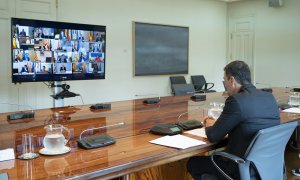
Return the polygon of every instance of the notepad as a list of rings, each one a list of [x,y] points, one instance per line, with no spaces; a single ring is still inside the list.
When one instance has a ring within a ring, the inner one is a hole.
[[[180,149],[184,149],[195,146],[206,144],[205,142],[191,138],[185,136],[178,134],[180,135],[166,136],[150,141],[148,142],[155,144],[171,147]]]
[[[200,128],[192,130],[188,131],[183,132],[185,133],[193,135],[198,136],[205,138],[207,138],[205,130],[205,128]]]
[[[293,107],[291,108],[290,108],[283,110],[283,112],[294,113],[300,113],[300,108]]]
[[[0,150],[0,162],[3,161],[14,159],[15,159],[14,150],[13,148],[7,148],[9,149]]]

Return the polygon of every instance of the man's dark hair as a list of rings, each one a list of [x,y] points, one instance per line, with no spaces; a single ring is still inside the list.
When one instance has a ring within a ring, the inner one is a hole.
[[[226,65],[224,68],[225,73],[227,77],[232,76],[233,76],[238,83],[242,85],[248,84],[251,83],[251,75],[249,66],[243,61],[237,61],[239,60],[235,61],[234,61]]]

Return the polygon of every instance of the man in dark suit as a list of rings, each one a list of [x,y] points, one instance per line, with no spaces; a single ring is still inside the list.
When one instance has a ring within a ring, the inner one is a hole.
[[[224,68],[224,83],[228,93],[229,97],[226,99],[223,111],[219,118],[216,120],[208,116],[204,118],[205,129],[208,140],[212,142],[217,142],[222,140],[228,134],[228,143],[225,150],[227,152],[242,157],[246,151],[246,150],[255,134],[261,129],[262,129],[277,125],[280,123],[279,110],[275,99],[271,93],[259,90],[251,84],[251,78],[249,66],[244,61],[233,61]],[[201,179],[203,174],[213,174],[220,179],[225,179],[223,175],[213,165],[209,156],[195,156],[190,158],[187,164],[187,168],[190,173],[196,180]],[[217,164],[220,165],[225,172],[235,179],[239,179],[239,173],[238,166],[234,163],[225,159],[216,158]],[[257,178],[256,173],[253,168],[250,173],[254,179]]]

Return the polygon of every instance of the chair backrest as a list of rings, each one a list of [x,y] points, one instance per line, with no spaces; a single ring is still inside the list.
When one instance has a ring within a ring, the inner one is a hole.
[[[256,134],[249,146],[246,152],[244,157],[246,161],[251,162],[255,166],[257,170],[260,175],[261,179],[277,179],[281,180],[284,176],[284,153],[286,145],[294,130],[298,124],[297,122],[288,123],[282,124],[261,130]],[[243,173],[240,168],[241,179],[243,179]],[[244,169],[245,171],[249,171],[249,169]],[[244,178],[247,179],[249,178]]]
[[[195,89],[194,91],[194,86],[191,84],[174,84],[173,83],[172,88],[174,91],[174,95],[176,96],[191,95],[191,96],[194,95]]]
[[[170,76],[170,79],[171,85],[176,84],[187,84],[186,81],[185,77],[183,76]]]
[[[195,76],[191,76],[191,80],[193,85],[194,85],[194,88],[196,91],[203,90],[205,89],[206,81],[203,75],[193,75]]]
[[[170,77],[171,87],[172,94],[176,95],[175,94],[173,85],[178,84],[187,84],[186,81],[185,77],[183,76],[170,76],[169,79]]]

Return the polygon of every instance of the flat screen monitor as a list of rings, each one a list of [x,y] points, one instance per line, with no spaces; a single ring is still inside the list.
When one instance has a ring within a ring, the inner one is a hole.
[[[12,76],[12,83],[23,82],[52,81],[79,80],[105,79],[106,45],[106,26],[70,23],[27,19],[13,18],[11,20],[11,34]]]

